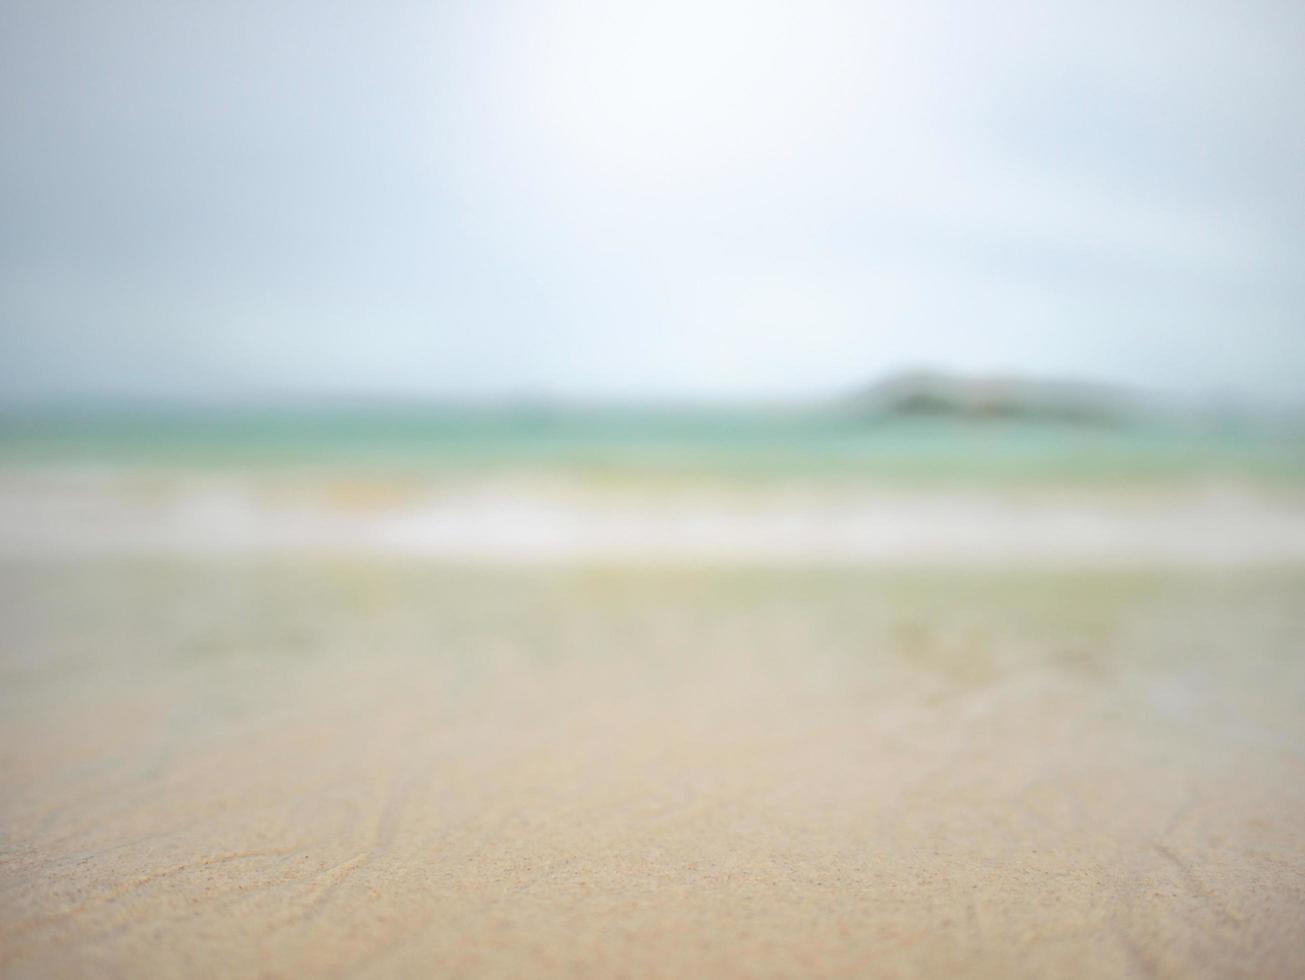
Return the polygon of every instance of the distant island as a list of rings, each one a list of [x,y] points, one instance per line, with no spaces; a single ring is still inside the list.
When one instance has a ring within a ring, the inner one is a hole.
[[[1142,411],[1141,400],[1135,392],[1107,384],[1006,375],[977,376],[927,370],[896,373],[856,392],[839,403],[842,410],[870,418],[895,418],[926,417],[1003,420],[1020,419],[1048,421],[1079,425],[1120,425],[1136,417]]]

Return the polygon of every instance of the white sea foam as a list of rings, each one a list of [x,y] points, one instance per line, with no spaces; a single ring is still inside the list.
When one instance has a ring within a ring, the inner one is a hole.
[[[667,562],[679,561],[1003,563],[1007,562],[1240,564],[1305,561],[1305,501],[1246,488],[1170,490],[1140,494],[962,489],[825,488],[763,493],[704,488],[657,494],[649,490],[605,490],[523,479],[405,486],[403,492],[355,499],[324,477],[270,491],[266,476],[227,474],[151,476],[111,471],[45,470],[6,473],[0,480],[0,554],[13,556],[102,554],[259,555],[325,554],[388,555],[502,562],[582,561]]]

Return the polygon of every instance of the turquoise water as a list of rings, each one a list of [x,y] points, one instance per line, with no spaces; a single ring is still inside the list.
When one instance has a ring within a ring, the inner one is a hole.
[[[1156,420],[1113,426],[1082,426],[1025,420],[988,420],[860,418],[832,413],[725,410],[481,411],[383,410],[67,413],[0,417],[0,461],[11,463],[78,462],[132,465],[333,467],[394,470],[561,469],[597,474],[634,475],[691,473],[749,477],[858,475],[901,479],[996,478],[1135,479],[1183,477],[1225,473],[1272,480],[1305,481],[1305,439],[1300,428],[1247,424],[1218,426]]]

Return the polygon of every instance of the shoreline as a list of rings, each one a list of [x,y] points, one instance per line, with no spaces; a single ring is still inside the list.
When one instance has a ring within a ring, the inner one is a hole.
[[[1161,489],[1121,485],[1109,493],[1095,490],[963,487],[907,490],[890,486],[819,484],[772,488],[673,486],[605,488],[543,474],[510,478],[470,475],[457,480],[413,480],[326,473],[312,477],[234,472],[210,474],[50,468],[0,472],[0,556],[158,555],[165,556],[368,556],[531,564],[579,561],[648,563],[709,562],[1000,565],[1004,564],[1228,566],[1305,563],[1305,496],[1227,481]]]

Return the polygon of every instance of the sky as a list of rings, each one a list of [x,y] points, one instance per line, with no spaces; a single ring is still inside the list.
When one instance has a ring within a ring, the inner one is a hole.
[[[1289,0],[888,2],[721,0],[406,3],[7,0],[0,13],[0,393],[7,404],[89,398],[230,400],[340,397],[807,398],[855,388],[886,372],[915,366],[1084,378],[1261,403],[1305,404],[1305,4]]]

